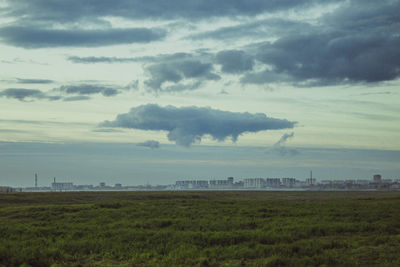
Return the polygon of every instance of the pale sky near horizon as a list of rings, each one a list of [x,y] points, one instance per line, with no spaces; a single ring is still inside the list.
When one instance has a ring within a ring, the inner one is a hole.
[[[231,1],[130,1],[126,0],[104,1],[0,0],[0,143],[1,168],[5,169],[1,183],[14,185],[30,183],[32,173],[39,169],[49,177],[53,175],[46,167],[46,158],[31,167],[31,157],[19,162],[13,155],[26,143],[25,154],[31,155],[28,144],[43,144],[35,148],[38,152],[49,144],[59,145],[94,144],[107,150],[114,144],[119,147],[118,153],[125,153],[119,144],[128,144],[125,149],[138,149],[137,154],[145,153],[149,171],[141,170],[141,175],[150,181],[161,183],[163,179],[149,169],[170,166],[169,183],[176,177],[196,177],[187,166],[178,171],[182,151],[195,160],[198,149],[214,159],[216,146],[222,159],[237,151],[237,165],[243,164],[242,177],[250,170],[243,160],[259,161],[260,155],[253,159],[245,150],[258,149],[267,151],[265,161],[274,162],[275,172],[269,163],[252,175],[286,175],[283,169],[292,167],[297,158],[304,163],[304,171],[314,167],[308,156],[306,164],[300,151],[323,151],[314,160],[325,160],[320,178],[340,178],[378,171],[399,178],[400,124],[400,1],[345,0]],[[342,149],[356,152],[343,163],[327,164],[331,159],[329,152],[339,157]],[[96,168],[90,164],[79,165],[86,178],[81,179],[86,183],[97,181],[99,174],[84,167]],[[228,165],[220,164],[219,170],[204,172],[202,176],[233,176]],[[110,158],[109,168],[118,174],[118,157]],[[56,175],[69,179],[72,174],[65,170]],[[142,181],[125,179],[124,183],[136,184]],[[170,151],[162,157],[158,155],[164,149]],[[286,173],[294,177],[299,169]],[[367,153],[381,156],[371,159]],[[81,155],[77,152],[70,156],[75,158]],[[62,157],[59,164],[68,159]]]

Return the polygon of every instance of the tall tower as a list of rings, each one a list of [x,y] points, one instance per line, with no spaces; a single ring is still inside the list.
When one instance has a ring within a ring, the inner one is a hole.
[[[35,188],[37,188],[37,173],[35,173]]]

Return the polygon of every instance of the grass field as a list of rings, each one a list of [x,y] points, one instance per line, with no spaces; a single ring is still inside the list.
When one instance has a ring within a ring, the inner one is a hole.
[[[0,266],[235,266],[400,266],[400,192],[267,192],[218,191],[214,192],[77,192],[0,194]]]

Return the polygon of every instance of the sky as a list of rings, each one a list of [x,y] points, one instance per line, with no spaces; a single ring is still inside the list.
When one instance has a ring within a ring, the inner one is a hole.
[[[230,175],[238,179],[253,177],[293,177],[304,180],[312,169],[316,179],[372,179],[373,174],[378,173],[389,179],[400,178],[400,0],[338,0],[230,1],[192,0],[188,1],[88,0],[0,0],[0,185],[29,186],[34,185],[34,173],[38,173],[40,186],[48,186],[55,176],[60,181],[71,181],[76,184],[121,183],[125,185],[152,184],[169,184],[181,179],[224,179]]]

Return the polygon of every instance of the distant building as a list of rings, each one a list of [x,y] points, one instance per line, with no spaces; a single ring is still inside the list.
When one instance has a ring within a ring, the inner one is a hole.
[[[306,181],[307,185],[315,185],[316,183],[316,179],[314,178],[307,178]]]
[[[316,179],[314,178],[313,177],[312,171],[310,171],[310,178],[307,178],[306,181],[307,185],[313,186],[312,185],[316,184]]]
[[[280,178],[267,178],[265,181],[265,186],[269,187],[276,188],[280,187],[281,183],[281,182]]]
[[[72,182],[56,182],[56,178],[54,176],[54,181],[51,185],[51,189],[54,190],[74,190],[74,187]]]
[[[4,193],[15,192],[17,191],[11,187],[7,186],[0,186],[0,192]]]
[[[261,188],[265,187],[265,180],[262,178],[247,178],[245,179],[244,180],[244,188]]]
[[[373,175],[373,182],[376,183],[381,183],[382,181],[382,176],[380,174],[377,174]]]
[[[99,186],[103,188],[104,186],[105,188],[106,184],[105,182],[101,182],[100,181]]]
[[[206,180],[187,180],[183,181],[176,181],[175,187],[178,189],[204,189],[208,188],[208,181]]]
[[[229,177],[225,180],[210,180],[209,183],[209,189],[232,189],[233,187],[233,182],[234,178],[233,177]]]
[[[282,178],[282,185],[286,187],[294,187],[296,184],[296,179],[294,178]]]
[[[74,190],[74,187],[72,182],[53,182],[51,185],[51,189],[54,190]]]
[[[122,184],[118,183],[116,183],[114,187],[116,188],[120,188],[118,189],[122,188]]]

